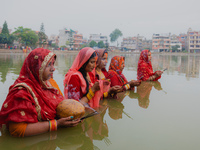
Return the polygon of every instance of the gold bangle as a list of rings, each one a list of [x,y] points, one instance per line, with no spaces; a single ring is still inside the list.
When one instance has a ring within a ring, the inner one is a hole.
[[[87,97],[89,101],[94,97],[94,93],[91,89],[90,87],[89,91],[86,96]]]
[[[126,84],[125,86],[126,90],[130,89],[130,84]]]
[[[105,98],[108,96],[108,92],[106,92],[103,94]]]
[[[93,98],[94,94],[94,93],[91,89],[90,87],[89,92]]]
[[[92,97],[88,91],[88,94],[86,96],[88,99],[89,102],[92,98]]]

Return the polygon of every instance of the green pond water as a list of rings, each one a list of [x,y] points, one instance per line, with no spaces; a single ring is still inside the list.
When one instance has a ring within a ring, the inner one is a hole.
[[[127,149],[144,150],[200,150],[200,80],[199,76],[200,62],[200,55],[189,54],[177,55],[152,54],[152,63],[154,71],[168,68],[163,74],[159,82],[144,82],[137,88],[133,91],[119,94],[118,99],[106,100],[101,101],[100,107],[96,109],[100,114],[87,119],[82,123],[75,127],[71,128],[60,128],[54,132],[42,134],[37,136],[21,138],[17,138],[11,137],[4,129],[0,134],[0,150],[9,149],[39,149],[58,150],[62,149],[85,150],[91,149],[98,150],[98,149],[105,150]],[[1,53],[0,56],[0,107],[6,97],[9,87],[17,78],[26,55],[18,53],[17,54],[11,53],[7,54]],[[64,76],[72,64],[77,54],[71,53],[69,54],[66,53],[62,54],[58,54],[55,66],[54,78],[57,82],[63,93],[63,82]],[[126,57],[125,68],[123,72],[128,80],[136,79],[137,69],[137,63],[139,58],[139,54],[125,54],[118,54]],[[111,57],[115,55],[112,52],[109,56],[107,67],[108,68]]]

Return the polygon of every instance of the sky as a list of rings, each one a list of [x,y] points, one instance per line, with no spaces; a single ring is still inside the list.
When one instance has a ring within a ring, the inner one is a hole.
[[[175,34],[186,33],[189,28],[196,31],[200,31],[200,25],[199,8],[200,0],[0,0],[0,28],[6,20],[9,29],[13,31],[20,26],[34,30],[39,31],[42,23],[44,24],[45,32],[49,37],[51,34],[58,35],[60,30],[64,28],[76,30],[78,33],[83,34],[83,38],[89,38],[89,34],[101,34],[109,37],[110,33],[117,28],[121,31],[123,35],[120,39],[140,35],[146,37],[147,39],[151,39],[153,34],[157,33],[160,34],[164,34],[168,33]]]

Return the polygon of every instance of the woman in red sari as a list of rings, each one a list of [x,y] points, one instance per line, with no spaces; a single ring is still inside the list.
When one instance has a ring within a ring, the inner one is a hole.
[[[99,49],[95,50],[97,52],[98,56],[98,57],[95,70],[96,72],[96,76],[95,76],[97,80],[103,79],[101,80],[107,79],[108,73],[105,68],[107,63],[108,53],[106,49]],[[121,91],[121,86],[117,85],[110,87],[107,93],[106,91],[104,94],[104,98],[108,97],[112,97],[117,93],[120,91]]]
[[[123,70],[125,66],[125,57],[119,56],[114,56],[111,60],[108,73],[108,77],[111,81],[111,87],[117,85],[121,86],[123,89],[124,90],[128,90],[134,88],[134,86],[139,86],[141,82],[140,80],[136,81],[137,80],[132,80],[128,82],[126,78],[122,73]]]
[[[51,85],[51,81],[48,80],[52,78],[55,69],[54,64],[57,55],[46,49],[41,48],[37,48],[30,53],[26,58],[21,69],[19,76],[16,80],[12,86],[10,86],[8,95],[2,106],[0,113],[0,124],[6,124],[10,131],[11,135],[21,137],[26,136],[30,136],[47,132],[55,130],[59,127],[64,126],[74,126],[78,124],[81,120],[74,121],[70,121],[73,117],[63,118],[55,121],[56,115],[56,108],[59,102],[60,102],[64,99],[59,90],[55,88]]]
[[[161,78],[161,76],[163,72],[164,71],[159,71],[153,72],[153,70],[151,62],[151,57],[152,59],[151,52],[148,50],[143,50],[140,55],[140,57],[138,63],[137,74],[137,78],[138,80],[149,81],[156,81]]]
[[[98,52],[97,53],[98,55],[97,64],[96,62],[96,67],[95,71],[96,71],[97,78],[106,79],[108,75],[108,73],[105,67],[106,67],[107,62],[108,58],[108,53],[106,49],[98,49],[94,51]]]
[[[81,102],[83,105],[87,106],[87,102],[91,107],[98,107],[100,98],[103,94],[105,92],[108,90],[108,80],[107,82],[102,80],[97,81],[95,78],[95,68],[97,57],[95,50],[89,47],[84,47],[86,48],[81,49],[74,61],[71,67],[65,76],[64,83],[64,94],[65,98],[72,99],[74,99]]]

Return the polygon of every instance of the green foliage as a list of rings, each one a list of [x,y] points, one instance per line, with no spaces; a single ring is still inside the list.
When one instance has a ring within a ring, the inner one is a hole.
[[[99,48],[104,48],[105,46],[104,42],[103,41],[99,41],[97,45]]]
[[[8,35],[4,34],[0,34],[0,44],[6,44],[8,40]]]
[[[81,49],[85,47],[89,47],[89,45],[87,44],[82,44],[81,47]]]
[[[112,43],[116,41],[117,41],[117,39],[123,35],[121,31],[119,29],[115,29],[109,36],[110,36],[110,40]]]
[[[172,52],[177,52],[178,51],[178,47],[179,48],[181,47],[178,45],[174,45],[176,46],[172,46]]]
[[[26,46],[35,46],[38,41],[39,38],[38,37],[36,33],[30,29],[28,28],[24,28],[21,26],[17,28],[14,29],[16,30],[13,34],[19,42],[20,43]]]
[[[68,41],[67,40],[65,44],[67,45],[70,45],[70,42]]]
[[[92,48],[97,46],[97,44],[93,39],[89,44],[90,48],[91,46]]]
[[[56,48],[60,47],[59,46],[55,44],[57,43],[52,43],[51,46],[51,47]]]
[[[12,44],[14,40],[14,36],[9,34],[8,26],[7,25],[6,20],[3,25],[2,31],[0,35],[0,44],[6,44],[11,45]]]
[[[47,37],[45,33],[44,24],[42,23],[40,28],[40,32],[38,34],[39,39],[39,43],[40,45],[48,43],[47,42]]]
[[[1,34],[8,34],[9,36],[9,32],[6,20],[3,25],[2,31]]]

